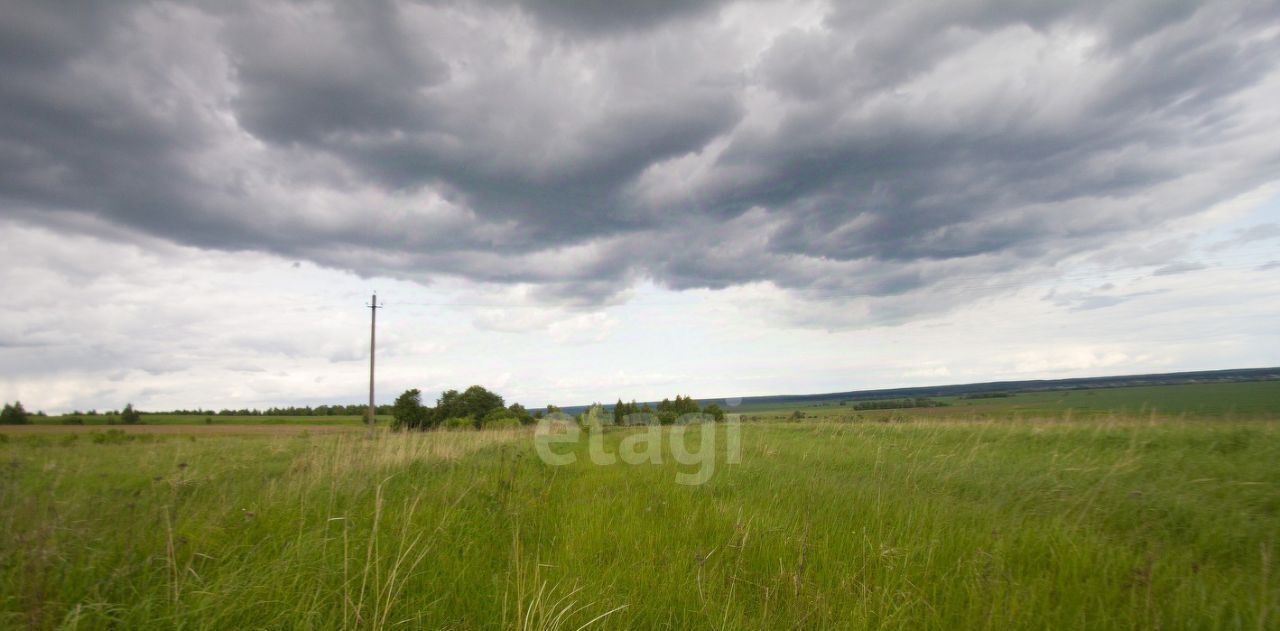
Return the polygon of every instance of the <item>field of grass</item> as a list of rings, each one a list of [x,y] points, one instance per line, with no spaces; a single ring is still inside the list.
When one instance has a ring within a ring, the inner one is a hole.
[[[858,416],[875,419],[905,414],[930,417],[959,418],[1026,419],[1056,417],[1098,417],[1111,416],[1174,419],[1185,417],[1201,419],[1280,419],[1280,381],[1165,385],[1015,393],[1007,398],[966,399],[958,397],[932,397],[946,407],[854,411],[852,401],[844,405],[834,402],[744,407],[737,411],[766,420],[783,420],[797,410],[811,417],[835,419]]]
[[[1064,422],[919,420],[901,423],[744,423],[741,464],[718,462],[714,477],[700,487],[675,484],[675,473],[688,470],[665,453],[662,464],[599,466],[586,460],[586,442],[558,447],[580,455],[575,464],[553,468],[537,458],[529,431],[383,434],[371,442],[354,433],[290,436],[8,435],[0,441],[0,627],[71,628],[596,628],[1274,628],[1280,618],[1280,578],[1275,567],[1280,518],[1280,423],[1272,421],[1076,421]],[[608,450],[641,429],[618,429],[604,435]]]

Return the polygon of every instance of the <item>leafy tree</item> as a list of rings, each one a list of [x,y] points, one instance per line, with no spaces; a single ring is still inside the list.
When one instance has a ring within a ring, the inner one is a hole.
[[[141,414],[135,409],[131,403],[128,403],[122,411],[120,415],[121,422],[124,424],[133,425],[141,423]]]
[[[620,426],[623,425],[626,412],[626,406],[620,398],[619,398],[615,404],[613,409],[614,425]]]
[[[703,409],[703,413],[707,414],[713,417],[716,422],[720,422],[724,420],[725,413],[722,408],[715,403],[710,403]]]
[[[450,389],[441,393],[436,402],[434,414],[436,424],[440,424],[449,419],[459,417],[466,416],[465,407],[462,402],[461,397],[461,393],[455,389]]]
[[[534,421],[533,417],[524,406],[518,403],[512,403],[507,409],[511,412],[514,417],[518,420],[520,424],[530,424]]]
[[[482,419],[493,409],[505,407],[502,397],[478,385],[473,385],[461,393],[456,390],[450,390],[443,392],[437,402],[434,416],[441,421],[457,417],[470,417],[477,420]]]
[[[461,398],[469,414],[477,419],[482,418],[494,409],[500,409],[506,407],[503,397],[478,385],[473,385],[462,393]]]
[[[392,407],[393,427],[415,429],[429,423],[428,409],[422,405],[420,389],[410,389],[401,394],[395,401]]]
[[[20,402],[16,401],[13,405],[6,403],[0,413],[0,424],[29,424],[29,419],[28,414]]]

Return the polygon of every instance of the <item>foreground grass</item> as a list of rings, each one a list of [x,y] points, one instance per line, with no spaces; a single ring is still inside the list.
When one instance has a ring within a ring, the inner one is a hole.
[[[701,487],[674,484],[680,464],[592,466],[580,444],[576,464],[553,468],[538,461],[526,432],[465,432],[383,436],[371,442],[352,435],[293,437],[144,437],[101,439],[25,436],[0,443],[0,622],[9,627],[157,628],[406,627],[461,628],[678,628],[878,627],[883,628],[1132,627],[1271,628],[1277,624],[1280,582],[1273,567],[1280,522],[1280,429],[1277,423],[959,422],[925,421],[908,423],[745,425],[740,465],[724,465]],[[608,433],[609,449],[635,429]]]

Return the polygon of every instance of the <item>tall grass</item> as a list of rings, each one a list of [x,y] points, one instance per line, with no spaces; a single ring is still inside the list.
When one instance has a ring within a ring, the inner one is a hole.
[[[525,431],[385,434],[372,441],[346,434],[302,437],[138,437],[103,443],[24,435],[0,443],[0,626],[39,628],[719,628],[1045,628],[1216,627],[1258,629],[1276,626],[1280,583],[1272,566],[1280,524],[1280,427],[1275,422],[1223,423],[1110,421],[1022,422],[908,422],[744,425],[742,463],[719,466],[710,483],[681,487],[669,452],[661,465],[592,465],[580,444],[578,463],[558,468],[540,463]],[[635,429],[608,433],[609,448]]]

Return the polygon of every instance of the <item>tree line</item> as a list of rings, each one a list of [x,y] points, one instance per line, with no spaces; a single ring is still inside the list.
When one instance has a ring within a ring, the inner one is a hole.
[[[423,404],[420,389],[410,389],[400,395],[391,407],[394,429],[475,428],[492,428],[515,427],[533,422],[544,414],[540,411],[533,415],[520,403],[506,404],[503,397],[479,385],[473,385],[460,392],[455,389],[447,390],[440,395],[433,406],[429,407]],[[548,411],[558,411],[554,406],[548,406]]]
[[[710,403],[705,407],[700,407],[691,396],[677,394],[674,400],[665,398],[656,404],[656,408],[652,408],[647,404],[638,405],[634,400],[629,403],[624,403],[620,398],[613,406],[612,414],[615,425],[634,424],[627,422],[628,418],[637,415],[654,415],[659,424],[674,424],[680,417],[691,414],[705,414],[711,416],[716,421],[722,421],[725,413],[718,404]]]
[[[166,411],[145,412],[144,414],[157,414],[183,416],[364,416],[367,412],[368,408],[367,404],[302,406],[270,407],[262,410],[253,408],[211,410],[195,409],[181,409]],[[392,409],[391,405],[383,404],[375,407],[377,414],[381,415],[390,414]],[[88,415],[93,415],[92,410]]]
[[[533,423],[549,414],[561,413],[561,408],[549,404],[545,410],[531,412],[518,402],[507,405],[503,397],[478,384],[461,391],[449,389],[440,395],[433,406],[424,405],[420,389],[410,389],[400,395],[392,406],[393,429],[480,428],[516,427]],[[678,395],[673,399],[664,399],[653,407],[648,404],[626,403],[619,399],[609,414],[601,403],[595,403],[573,417],[580,423],[621,425],[658,423],[672,424],[689,415],[704,414],[716,421],[723,421],[725,413],[715,402],[701,408],[691,396]]]
[[[865,401],[859,402],[852,406],[855,410],[863,411],[872,410],[902,409],[936,407],[943,407],[949,404],[925,397],[917,397],[892,400],[881,400]]]
[[[43,417],[48,416],[42,411],[28,413],[20,401],[16,401],[12,404],[5,403],[0,413],[0,424],[10,425],[31,423],[31,417]],[[141,414],[131,403],[126,405],[124,409],[118,412],[112,411],[105,414],[110,424],[117,422],[125,424],[141,424]],[[63,424],[83,424],[82,414],[77,411],[63,417]],[[95,410],[86,415],[94,416],[99,415]]]
[[[24,424],[28,424],[32,415],[26,411],[20,401],[15,401],[13,404],[5,403],[1,412],[0,410],[0,424],[11,425]]]
[[[550,404],[543,410],[531,412],[519,403],[506,404],[503,397],[478,384],[461,391],[449,390],[443,392],[432,407],[423,403],[420,389],[410,389],[401,394],[393,404],[376,406],[377,414],[393,416],[393,427],[406,429],[515,427],[532,423],[548,414],[561,412],[561,408]],[[362,416],[367,413],[367,405],[338,405],[271,407],[264,410],[252,409],[180,409],[168,411],[142,412],[129,403],[122,410],[75,412],[63,416],[63,423],[83,423],[83,417],[105,416],[110,424],[142,424],[144,415],[212,416]],[[653,407],[648,404],[624,403],[620,398],[612,409],[612,425],[651,423],[670,424],[689,414],[705,414],[717,421],[723,420],[724,412],[715,402],[701,408],[691,396],[677,394],[674,399],[664,399]],[[44,412],[28,413],[19,401],[3,406],[0,424],[28,424],[32,416],[45,416]],[[588,411],[603,424],[609,424],[609,415],[602,404],[596,403],[574,417],[581,423]]]

